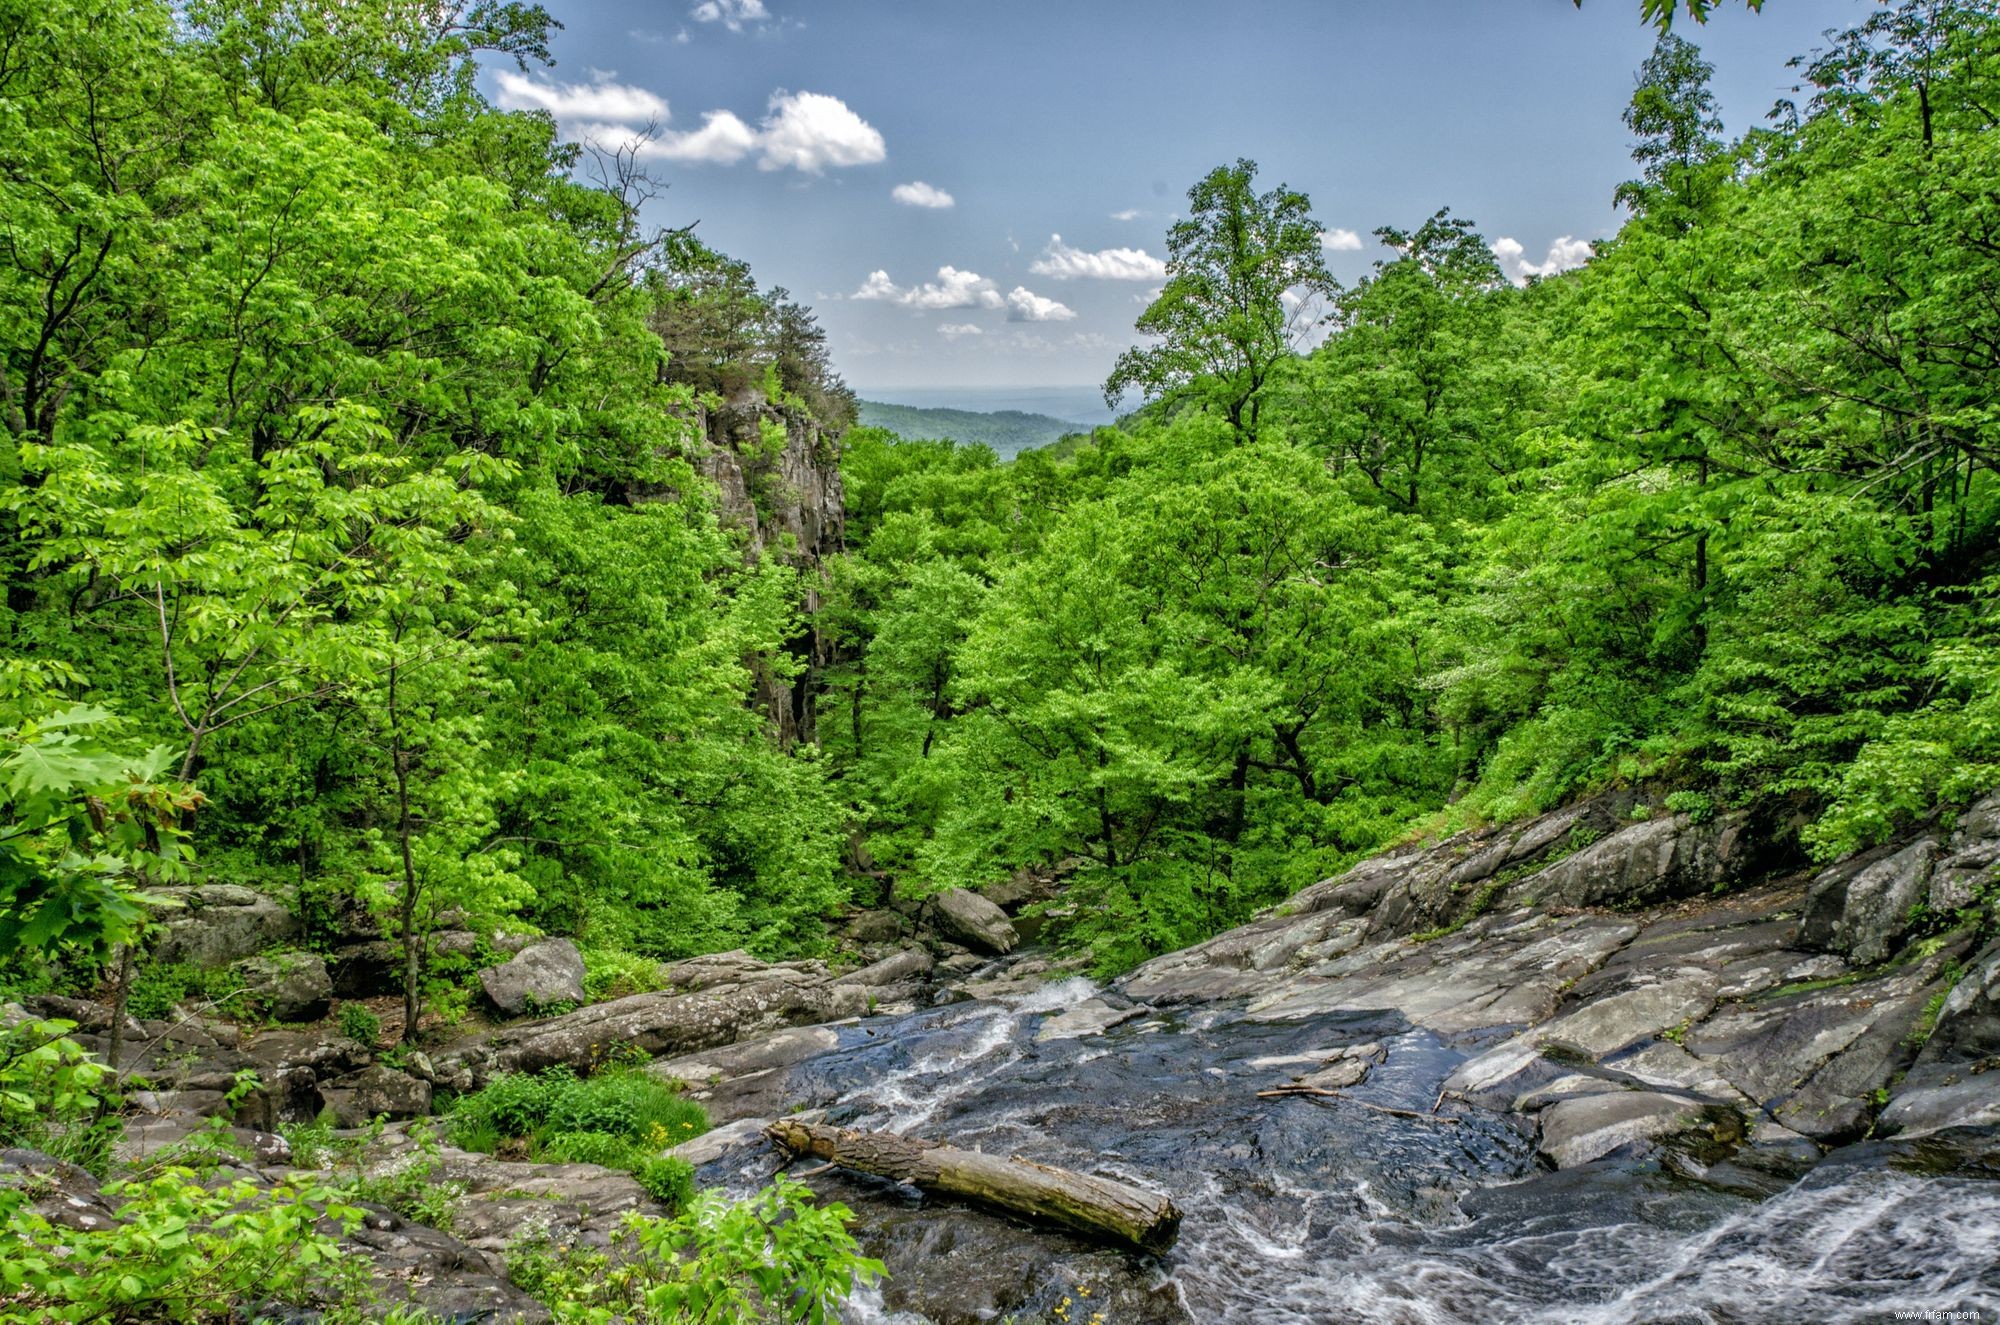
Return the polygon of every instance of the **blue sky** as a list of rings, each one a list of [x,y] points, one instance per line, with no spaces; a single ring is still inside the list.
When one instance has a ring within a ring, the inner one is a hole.
[[[839,368],[862,393],[914,386],[1075,385],[1101,383],[1158,280],[1166,230],[1191,184],[1213,166],[1245,155],[1259,162],[1263,187],[1282,181],[1311,195],[1336,275],[1351,280],[1382,254],[1368,232],[1380,224],[1411,226],[1444,204],[1475,220],[1513,273],[1580,260],[1583,242],[1615,231],[1612,189],[1632,172],[1621,112],[1653,37],[1630,0],[1404,0],[1008,0],[549,0],[562,23],[553,70],[488,69],[486,87],[502,106],[551,110],[569,135],[614,143],[649,125],[647,169],[667,188],[650,206],[657,224],[699,222],[698,235],[817,308]],[[1771,0],[1759,16],[1732,10],[1678,30],[1704,47],[1731,133],[1755,125],[1797,82],[1785,61],[1869,13],[1867,0]]]

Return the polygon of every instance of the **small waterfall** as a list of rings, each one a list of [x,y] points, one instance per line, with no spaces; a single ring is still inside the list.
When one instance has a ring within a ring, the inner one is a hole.
[[[1258,1024],[1209,1008],[1188,1016],[1160,1013],[1084,1039],[1036,1041],[1045,1019],[1103,993],[1091,980],[1054,982],[1015,1000],[964,1004],[864,1024],[795,1079],[836,1123],[947,1137],[954,1142],[1164,1187],[1188,1215],[1179,1244],[1165,1259],[1139,1258],[836,1172],[813,1182],[857,1210],[865,1250],[890,1264],[891,1282],[857,1294],[844,1311],[850,1325],[963,1325],[1006,1318],[1153,1325],[1316,1325],[1333,1320],[1378,1325],[1808,1325],[1864,1325],[1907,1312],[1975,1311],[2000,1319],[2000,1183],[1903,1172],[1882,1162],[1830,1163],[1762,1203],[1683,1180],[1644,1163],[1610,1163],[1558,1174],[1538,1168],[1529,1139],[1502,1117],[1469,1111],[1454,1125],[1392,1117],[1343,1100],[1259,1099],[1256,1092],[1344,1044],[1381,1043],[1388,1057],[1350,1097],[1427,1114],[1443,1079],[1465,1054],[1389,1014]]]

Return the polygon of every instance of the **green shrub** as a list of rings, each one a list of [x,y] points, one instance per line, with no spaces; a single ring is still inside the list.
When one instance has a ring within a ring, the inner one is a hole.
[[[588,1000],[594,1002],[658,990],[665,987],[665,965],[655,959],[616,948],[583,948],[582,953],[585,965],[584,987]]]
[[[344,1274],[337,1239],[320,1223],[324,1219],[351,1230],[362,1216],[332,1188],[288,1184],[264,1190],[247,1181],[206,1188],[190,1170],[170,1169],[154,1177],[104,1188],[117,1205],[118,1224],[80,1231],[53,1225],[33,1209],[24,1190],[0,1190],[0,1243],[9,1249],[0,1262],[0,1325],[43,1325],[52,1322],[229,1320],[245,1305],[298,1304],[352,1292],[357,1284]]]
[[[108,1069],[66,1036],[76,1028],[70,1021],[28,1021],[0,1030],[0,1148],[20,1147],[37,1150],[80,1165],[101,1176],[122,1129],[116,1115],[106,1110],[117,1101]]]
[[[339,1033],[373,1048],[379,1042],[381,1031],[381,1019],[363,1004],[350,1002],[342,1004],[338,1014]]]
[[[657,1202],[669,1210],[679,1212],[691,1208],[696,1196],[693,1165],[684,1160],[670,1156],[649,1156],[643,1158],[630,1170],[635,1178]]]
[[[634,1144],[624,1137],[601,1131],[556,1133],[540,1145],[540,1159],[562,1163],[584,1163],[621,1168],[631,1168],[643,1157]]]
[[[1716,812],[1716,806],[1708,795],[1696,791],[1683,790],[1670,793],[1665,799],[1665,805],[1670,813],[1685,814],[1693,823],[1700,824],[1712,821]]]
[[[89,997],[97,975],[97,969],[87,962],[66,961],[42,952],[22,950],[0,959],[0,1003],[15,1002],[37,995],[55,994],[73,997]]]
[[[535,1158],[555,1162],[593,1163],[630,1172],[662,1203],[678,1211],[692,1194],[692,1171],[684,1164],[659,1153],[708,1129],[706,1112],[668,1083],[634,1068],[614,1068],[585,1079],[564,1067],[536,1074],[504,1073],[481,1091],[455,1101],[449,1113],[449,1133],[456,1146],[489,1153],[511,1140],[524,1141]]]
[[[215,1004],[222,1010],[241,1010],[239,1005],[244,988],[242,981],[226,970],[214,970],[187,963],[141,965],[135,972],[127,998],[127,1011],[133,1017],[150,1020],[173,1018],[182,1002],[195,998]]]
[[[334,1137],[334,1122],[330,1113],[323,1113],[311,1123],[281,1123],[277,1130],[290,1146],[293,1165],[305,1169],[323,1168],[333,1159],[343,1153],[345,1148],[340,1140]]]
[[[552,1130],[560,1132],[606,1132],[643,1141],[657,1132],[663,1144],[673,1144],[706,1128],[705,1113],[666,1082],[640,1071],[614,1070],[566,1086],[552,1094],[546,1121]]]
[[[818,1206],[805,1185],[782,1175],[750,1199],[732,1204],[713,1192],[692,1196],[681,1216],[671,1219],[628,1217],[610,1253],[551,1245],[545,1235],[530,1236],[508,1251],[508,1275],[516,1285],[550,1307],[558,1320],[702,1321],[708,1325],[823,1324],[837,1320],[838,1303],[855,1287],[879,1281],[884,1272],[881,1262],[862,1256],[847,1227],[853,1214],[839,1202]]]
[[[463,1128],[482,1127],[496,1132],[501,1139],[529,1137],[547,1121],[553,1097],[577,1083],[576,1075],[567,1068],[554,1068],[540,1074],[508,1073],[495,1078],[483,1091],[458,1099],[451,1111],[453,1141],[464,1148],[473,1149],[465,1142]]]

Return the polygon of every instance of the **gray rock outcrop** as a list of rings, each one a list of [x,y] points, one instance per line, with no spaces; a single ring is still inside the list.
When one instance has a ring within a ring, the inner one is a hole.
[[[977,951],[1000,955],[1011,952],[1019,943],[1018,933],[1006,914],[999,906],[985,898],[962,888],[951,888],[930,899],[928,912],[932,925],[943,936]]]
[[[1541,1115],[1538,1152],[1557,1169],[1571,1168],[1603,1158],[1632,1145],[1675,1139],[1702,1144],[1729,1146],[1742,1139],[1742,1122],[1732,1110],[1676,1095],[1647,1091],[1619,1091],[1581,1095],[1556,1101]]]
[[[1927,831],[1824,871],[1808,884],[1771,882],[1711,899],[1715,885],[1737,879],[1752,859],[1744,823],[1730,816],[1700,825],[1680,815],[1625,822],[1594,838],[1609,815],[1586,805],[1507,830],[1483,830],[1427,849],[1403,848],[1305,890],[1274,912],[1198,946],[1145,963],[1115,986],[1127,997],[1163,1005],[1242,1000],[1253,1019],[1293,1020],[1389,1010],[1444,1037],[1476,1036],[1487,1046],[1458,1066],[1445,1084],[1446,1099],[1523,1115],[1537,1130],[1544,1159],[1568,1167],[1629,1147],[1660,1145],[1710,1156],[1741,1139],[1790,1154],[1848,1143],[1876,1129],[1916,1134],[1999,1121],[2000,943],[1972,958],[1968,928],[1942,933],[1923,948],[1907,947],[1923,901],[1977,897],[2000,862],[2000,795],[1964,813],[1949,836]]]
[[[1681,814],[1632,824],[1536,873],[1520,893],[1525,900],[1545,905],[1577,907],[1630,907],[1704,892],[1732,878],[1741,858],[1744,817],[1730,815],[1702,825]]]
[[[740,952],[695,959],[670,969],[668,974],[679,989],[635,995],[586,1007],[567,1014],[511,1027],[455,1045],[435,1056],[439,1080],[462,1090],[481,1084],[504,1071],[534,1071],[564,1063],[584,1071],[631,1052],[658,1059],[726,1045],[781,1027],[827,1021],[836,1014],[832,986],[821,963],[762,964]]]
[[[577,1004],[584,1002],[585,963],[573,940],[553,937],[523,948],[505,963],[480,970],[479,977],[485,998],[504,1015],[518,1016],[562,1003]]]
[[[1876,1130],[1885,1135],[1921,1136],[1950,1127],[2000,1124],[2000,940],[1995,940],[1966,967],[1936,1009],[1935,1019],[1916,1061],[1878,1121]]]
[[[330,1009],[333,990],[331,978],[324,960],[315,953],[291,952],[250,958],[237,963],[234,969],[242,979],[250,1002],[274,1020],[282,1022],[310,1022],[324,1017]]]
[[[156,890],[174,905],[163,913],[164,931],[151,953],[152,960],[163,963],[188,963],[217,968],[254,955],[268,948],[295,941],[302,931],[297,917],[279,901],[248,888],[220,883]]]
[[[318,1089],[322,1103],[341,1127],[363,1127],[376,1118],[401,1120],[424,1116],[431,1111],[432,1087],[427,1081],[376,1063],[357,1072],[323,1083]]]
[[[1806,900],[1801,939],[1810,946],[1837,952],[1865,965],[1883,961],[1911,929],[1913,908],[1926,899],[1939,851],[1936,839],[1926,836],[1892,851],[1869,853],[1850,862],[1838,863],[1817,877]]]

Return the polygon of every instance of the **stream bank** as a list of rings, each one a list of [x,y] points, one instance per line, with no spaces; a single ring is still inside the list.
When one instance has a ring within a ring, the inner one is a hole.
[[[440,1092],[559,1062],[583,1068],[635,1045],[709,1109],[717,1130],[675,1149],[710,1184],[747,1194],[787,1161],[762,1136],[768,1120],[791,1115],[1027,1158],[1160,1190],[1187,1213],[1179,1242],[1163,1256],[1126,1253],[835,1168],[814,1175],[814,1190],[853,1207],[864,1251],[887,1262],[890,1280],[849,1304],[851,1321],[963,1325],[994,1320],[1108,1322],[1865,1321],[1909,1311],[2000,1309],[2000,947],[1981,918],[2000,853],[2000,796],[1957,818],[1821,872],[1786,872],[1742,821],[1641,816],[1615,799],[1370,860],[1245,926],[1099,986],[990,929],[985,954],[931,940],[877,943],[858,970],[719,954],[674,967],[671,988],[503,1026],[391,1066],[337,1037],[195,1025],[130,1041],[152,1085],[128,1131],[130,1154],[156,1152],[223,1110],[229,1076],[247,1064],[265,1083],[237,1107],[244,1172],[276,1182],[292,1160],[269,1128],[337,1103],[355,1116],[421,1116]],[[352,1247],[431,1308],[535,1320],[538,1308],[506,1282],[505,1252],[523,1236],[598,1246],[625,1211],[654,1209],[628,1176],[588,1165],[530,1165],[445,1149],[433,1160],[464,1193],[450,1235],[383,1213]],[[423,1161],[406,1122],[368,1139],[357,1162],[383,1176]]]

